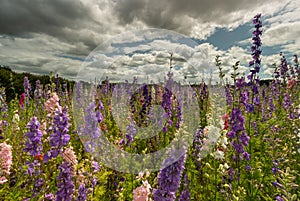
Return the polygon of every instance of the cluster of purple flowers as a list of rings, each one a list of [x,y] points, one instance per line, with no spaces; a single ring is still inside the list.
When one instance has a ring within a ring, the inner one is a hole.
[[[86,109],[84,119],[85,124],[81,132],[84,136],[81,136],[86,138],[85,147],[87,151],[91,151],[95,148],[96,144],[96,142],[95,140],[99,138],[101,133],[101,131],[98,125],[99,122],[102,122],[103,118],[101,113],[98,111],[95,112],[95,108],[96,106],[94,102],[91,102],[89,106]]]
[[[250,138],[247,134],[245,130],[245,119],[242,114],[242,113],[238,108],[234,108],[232,111],[230,121],[230,125],[231,129],[228,134],[228,137],[235,140],[232,141],[232,146],[233,146],[238,155],[242,154],[242,157],[248,161],[250,160],[250,154],[246,152],[245,153],[244,146],[248,146],[248,145]]]
[[[186,154],[185,154],[179,158],[176,162],[165,168],[161,170],[158,176],[158,188],[154,190],[153,196],[154,200],[155,201],[164,201],[169,200],[167,201],[172,201],[176,199],[176,193],[180,186],[181,182],[181,178],[184,168],[185,161],[186,157]]]
[[[26,103],[27,105],[29,104],[30,92],[32,88],[31,87],[30,83],[28,79],[29,78],[25,76],[24,79],[24,85],[23,83],[24,87],[24,91],[26,99]]]
[[[87,194],[88,190],[85,186],[85,184],[80,184],[79,188],[78,189],[78,194],[77,201],[85,201],[87,198]]]
[[[190,199],[190,192],[188,188],[189,185],[188,178],[187,174],[185,174],[184,179],[185,180],[184,189],[181,193],[180,197],[179,197],[178,201],[189,201]]]
[[[253,34],[253,39],[252,37],[253,43],[253,44],[251,48],[252,56],[252,58],[253,60],[249,62],[249,66],[255,68],[250,71],[251,72],[249,76],[248,77],[249,80],[252,81],[256,73],[259,73],[260,69],[261,60],[260,56],[262,52],[261,47],[262,43],[261,42],[262,29],[261,31],[262,25],[262,23],[260,19],[261,18],[261,14],[258,14],[254,17],[253,22],[255,29],[252,34]]]
[[[50,140],[51,150],[48,151],[44,156],[44,162],[48,162],[51,159],[57,157],[59,153],[60,155],[62,152],[62,148],[67,145],[70,139],[70,135],[68,134],[67,134],[69,130],[68,129],[70,125],[69,121],[68,112],[67,108],[65,108],[61,110],[57,109],[53,120],[53,125],[52,132],[50,135]]]
[[[73,197],[74,191],[74,184],[72,178],[72,172],[74,171],[72,166],[71,164],[67,162],[63,162],[59,167],[60,173],[57,177],[58,182],[58,190],[56,193],[56,200],[59,201],[71,201]]]
[[[29,152],[31,156],[35,156],[40,155],[43,147],[42,146],[42,141],[41,139],[43,134],[42,133],[40,129],[39,131],[40,124],[36,117],[32,117],[30,121],[27,125],[27,128],[29,128],[29,133],[28,131],[25,135],[28,139],[29,140],[25,143],[26,149],[25,147],[24,151]]]

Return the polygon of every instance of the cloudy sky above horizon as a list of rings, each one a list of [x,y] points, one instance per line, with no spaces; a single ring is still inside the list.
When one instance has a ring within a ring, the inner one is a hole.
[[[84,61],[95,48],[119,34],[133,32],[151,28],[170,30],[184,35],[197,43],[194,47],[194,55],[201,54],[209,52],[208,56],[220,55],[225,71],[230,72],[230,68],[237,60],[241,61],[241,69],[246,70],[251,57],[250,52],[252,33],[252,17],[258,13],[262,13],[263,28],[264,32],[262,37],[263,47],[263,61],[262,77],[270,75],[273,69],[271,67],[273,63],[280,63],[279,51],[284,52],[290,62],[294,54],[300,55],[300,0],[225,0],[146,0],[31,0],[2,0],[0,4],[0,65],[7,65],[19,72],[28,72],[40,74],[47,74],[51,71],[67,78],[74,79],[77,75]],[[138,59],[132,63],[138,64],[143,56],[143,52],[138,52],[133,59]],[[158,45],[169,45],[162,41]],[[134,53],[140,49],[130,49]],[[123,43],[123,49],[129,43]],[[209,58],[212,62],[215,58]]]

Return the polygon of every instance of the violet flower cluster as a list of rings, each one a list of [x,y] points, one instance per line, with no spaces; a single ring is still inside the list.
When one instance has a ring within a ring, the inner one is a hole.
[[[158,176],[158,188],[153,190],[153,195],[154,201],[174,201],[176,198],[176,193],[180,186],[181,182],[181,178],[184,168],[184,166],[186,158],[186,154],[185,154],[179,158],[176,162],[165,168],[161,170]]]
[[[233,146],[238,155],[238,156],[242,155],[242,158],[246,159],[248,162],[250,159],[250,154],[246,152],[245,152],[244,148],[246,145],[247,147],[250,140],[250,138],[247,134],[245,130],[245,119],[242,114],[242,113],[238,108],[234,108],[232,111],[230,121],[230,127],[231,129],[228,134],[227,134],[229,138],[234,139],[232,142],[232,146]]]
[[[24,79],[24,91],[26,98],[26,104],[28,105],[29,104],[30,92],[32,88],[31,87],[30,83],[28,79],[29,78],[25,76]]]
[[[96,145],[96,141],[100,136],[101,132],[99,127],[98,125],[99,121],[101,121],[103,120],[98,118],[103,116],[97,112],[95,112],[95,108],[96,106],[94,102],[91,102],[89,106],[86,109],[84,119],[85,124],[84,127],[81,128],[82,137],[85,138],[85,147],[87,152],[93,151]]]
[[[68,134],[67,134],[69,130],[68,129],[70,125],[69,120],[68,114],[68,110],[65,108],[61,110],[56,110],[55,115],[53,121],[53,127],[52,132],[50,135],[50,142],[51,150],[48,151],[44,156],[44,162],[48,162],[49,160],[58,156],[58,154],[62,154],[62,148],[67,145],[70,139],[70,135]]]
[[[190,192],[188,188],[189,184],[188,179],[188,177],[185,173],[184,180],[185,180],[184,189],[181,193],[180,197],[179,197],[178,201],[190,201]]]
[[[56,200],[59,201],[71,201],[73,197],[74,192],[74,188],[75,186],[72,179],[72,172],[74,171],[72,166],[71,164],[67,162],[63,162],[59,167],[60,173],[57,177],[58,182],[58,190],[56,193]]]
[[[85,186],[85,184],[80,184],[79,188],[78,189],[78,194],[77,201],[85,201],[87,198],[87,194],[88,190]]]
[[[251,48],[252,56],[252,61],[249,62],[249,66],[255,68],[250,71],[251,72],[248,78],[251,82],[253,79],[255,74],[259,73],[260,70],[261,60],[260,56],[262,52],[261,47],[262,44],[261,39],[262,32],[261,27],[262,29],[262,23],[260,19],[261,18],[261,14],[258,14],[254,17],[253,22],[255,29],[252,34],[253,34],[253,39],[252,37],[253,43],[253,44]]]
[[[24,135],[26,136],[28,140],[25,144],[26,149],[25,147],[24,151],[27,152],[29,152],[31,156],[36,156],[40,155],[43,147],[42,146],[42,139],[41,141],[42,135],[43,135],[41,130],[39,129],[40,125],[39,120],[38,122],[37,117],[32,117],[30,121],[27,125],[27,128],[30,130]]]

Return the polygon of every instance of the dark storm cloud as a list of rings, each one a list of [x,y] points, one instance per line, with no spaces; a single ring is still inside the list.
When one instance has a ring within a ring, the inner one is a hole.
[[[76,42],[80,41],[82,42],[91,49],[95,47],[96,43],[95,39],[92,37],[78,37],[77,31],[88,27],[90,22],[97,23],[92,18],[89,8],[83,5],[80,1],[72,0],[1,0],[0,7],[0,34],[3,34],[20,37],[31,37],[30,33],[44,33],[68,42]]]
[[[262,0],[188,0],[139,0],[121,0],[116,2],[116,5],[114,9],[118,16],[121,24],[129,24],[136,20],[140,20],[152,27],[172,29],[176,30],[181,29],[185,32],[190,32],[181,28],[187,28],[193,25],[189,22],[183,16],[187,16],[192,19],[196,19],[200,22],[214,22],[221,25],[225,25],[237,19],[228,19],[227,15],[236,11],[247,10],[247,11],[273,0],[260,1]]]

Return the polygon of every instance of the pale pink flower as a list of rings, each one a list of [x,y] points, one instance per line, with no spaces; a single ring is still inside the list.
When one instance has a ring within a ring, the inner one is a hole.
[[[76,156],[72,146],[71,146],[67,148],[66,148],[64,152],[63,153],[63,159],[71,164],[75,167],[78,165],[77,157]]]
[[[148,198],[151,193],[151,187],[147,180],[142,182],[144,183],[139,187],[137,187],[137,188],[133,190],[133,201],[149,201],[149,198]]]
[[[10,174],[10,170],[12,163],[12,147],[5,142],[1,143],[0,144],[0,175],[7,174],[5,175],[9,175]],[[0,179],[0,184],[5,183],[7,180],[5,176],[2,176]]]
[[[8,181],[6,177],[4,176],[3,175],[0,179],[0,184],[3,184]]]
[[[57,109],[61,110],[62,109],[60,105],[59,104],[59,99],[58,95],[54,92],[55,93],[51,93],[51,97],[45,102],[46,111],[47,110],[50,116],[53,114],[54,114],[55,110]]]

